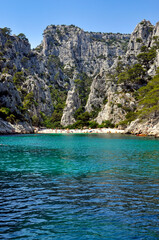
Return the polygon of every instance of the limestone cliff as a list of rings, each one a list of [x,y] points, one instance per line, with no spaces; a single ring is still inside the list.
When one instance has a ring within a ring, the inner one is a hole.
[[[138,102],[135,96],[135,92],[149,81],[155,74],[156,70],[159,65],[159,48],[158,44],[159,30],[159,23],[154,26],[148,21],[144,20],[138,24],[132,34],[97,33],[91,32],[87,32],[73,25],[68,26],[64,25],[50,25],[44,31],[42,43],[36,48],[32,50],[28,41],[24,34],[15,35],[11,35],[10,29],[6,28],[0,29],[0,116],[2,120],[0,122],[5,121],[12,125],[21,122],[25,125],[26,121],[29,125],[58,127],[73,124],[78,120],[78,115],[88,112],[90,115],[90,121],[95,121],[100,124],[104,121],[108,120],[117,125],[126,119],[129,112],[135,112],[138,107]],[[123,80],[127,76],[127,81]],[[134,71],[137,76],[133,75]]]

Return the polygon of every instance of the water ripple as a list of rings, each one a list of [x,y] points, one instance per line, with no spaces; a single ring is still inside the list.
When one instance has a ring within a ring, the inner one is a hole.
[[[147,139],[139,140],[134,137],[122,138],[117,137],[81,136],[72,137],[56,136],[43,136],[0,137],[0,139],[7,146],[1,147],[0,168],[0,239],[25,239],[29,240],[38,239],[92,239],[134,239],[157,240],[159,235],[159,180],[158,176],[159,170],[159,141],[151,139]]]

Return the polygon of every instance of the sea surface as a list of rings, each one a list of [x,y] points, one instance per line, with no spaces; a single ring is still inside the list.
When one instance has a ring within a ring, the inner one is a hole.
[[[96,240],[100,239],[107,240],[131,240],[135,239],[146,240],[154,240],[159,239],[159,139],[130,136],[105,134],[72,134],[67,135],[53,134],[45,135],[30,135],[0,136],[0,239],[43,240],[76,240]]]

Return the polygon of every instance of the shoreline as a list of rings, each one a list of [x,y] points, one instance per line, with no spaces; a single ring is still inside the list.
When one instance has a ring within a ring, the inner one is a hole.
[[[87,128],[89,129],[42,129],[38,130],[37,128],[37,130],[35,129],[34,133],[39,134],[52,134],[50,133],[56,134],[60,134],[58,133],[65,134],[82,134],[87,133],[91,134],[96,133],[111,133],[116,134],[114,133],[118,134],[116,133],[124,134],[124,130],[115,129],[109,128],[104,128],[98,129],[100,128],[95,129],[91,129]]]
[[[147,122],[139,124],[137,120],[131,123],[127,128],[123,130],[116,128],[97,128],[93,129],[85,127],[86,128],[80,129],[59,129],[61,128],[55,129],[47,129],[49,128],[31,126],[29,123],[25,122],[20,122],[17,124],[13,124],[6,122],[1,119],[0,120],[0,135],[5,135],[34,134],[118,134],[133,135],[143,137],[150,137],[159,138],[159,123],[158,123],[153,126],[153,124],[148,124]]]
[[[159,135],[157,134],[152,134],[141,132],[142,133],[129,132],[125,130],[122,130],[114,128],[105,128],[89,129],[91,128],[83,129],[41,129],[35,128],[34,131],[35,134],[120,134],[136,136],[141,137],[150,137],[159,138]]]
[[[7,132],[9,133],[4,132],[0,132],[0,136],[7,136],[24,135],[45,134],[67,134],[65,135],[72,134],[117,134],[130,135],[140,137],[146,137],[159,138],[159,135],[148,134],[140,133],[142,134],[135,133],[125,132],[125,130],[113,129],[93,129],[89,130],[73,129],[69,129],[69,131],[64,129],[56,129],[58,130],[52,129],[44,129],[37,131],[38,130],[34,130],[33,132],[23,132],[25,131],[19,132]]]

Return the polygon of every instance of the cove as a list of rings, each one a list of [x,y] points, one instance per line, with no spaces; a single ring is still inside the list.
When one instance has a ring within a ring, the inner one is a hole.
[[[110,239],[114,240],[119,239],[153,239],[159,240],[159,139],[147,138],[139,138],[135,136],[127,136],[115,134],[68,134],[56,134],[36,135],[29,135],[0,136],[0,239],[25,239],[29,240],[38,239],[56,239],[61,240],[84,239]]]

